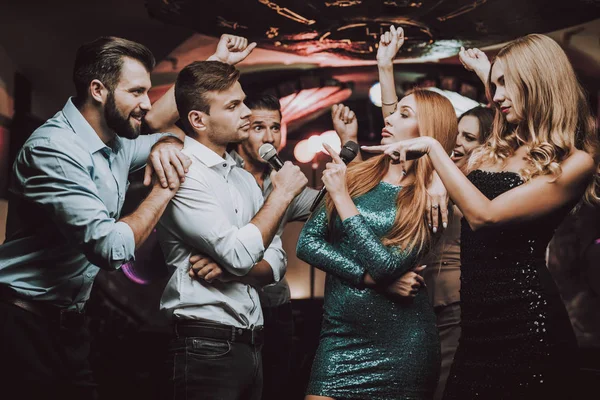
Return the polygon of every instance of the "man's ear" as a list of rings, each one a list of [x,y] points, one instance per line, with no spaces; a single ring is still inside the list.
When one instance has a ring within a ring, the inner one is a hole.
[[[104,104],[108,96],[108,90],[104,84],[97,79],[95,79],[90,82],[89,89],[89,94],[92,99],[97,102]]]
[[[191,110],[188,114],[188,121],[192,128],[196,131],[203,131],[207,129],[207,119],[208,115],[203,112],[195,110]]]

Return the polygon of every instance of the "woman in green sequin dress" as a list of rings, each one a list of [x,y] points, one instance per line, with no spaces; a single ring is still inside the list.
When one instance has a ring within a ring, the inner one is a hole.
[[[434,238],[427,226],[426,214],[427,210],[426,190],[433,170],[429,161],[414,160],[404,173],[388,156],[378,156],[347,168],[334,151],[327,147],[333,159],[323,174],[323,181],[327,189],[326,203],[312,215],[301,233],[297,248],[297,257],[327,272],[322,331],[307,391],[307,399],[325,398],[348,399],[430,399],[437,384],[440,361],[440,349],[435,317],[426,293],[421,291],[412,299],[396,299],[386,293],[386,287],[414,267],[430,247]],[[423,135],[434,136],[450,152],[454,146],[457,129],[456,115],[450,101],[437,93],[425,90],[417,90],[400,101],[396,111],[386,118],[381,143],[386,144]]]

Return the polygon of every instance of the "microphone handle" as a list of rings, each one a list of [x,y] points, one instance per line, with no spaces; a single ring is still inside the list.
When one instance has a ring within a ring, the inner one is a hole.
[[[278,156],[277,154],[272,157],[272,158],[268,160],[268,162],[275,171],[279,171],[283,166],[283,162],[282,161]]]
[[[317,196],[313,202],[311,206],[310,210],[311,214],[321,202],[323,199],[327,191],[325,186],[319,192]],[[342,156],[341,158],[343,162],[347,165],[351,160],[349,160]]]
[[[321,202],[323,199],[326,193],[326,189],[324,186],[318,193],[310,208],[310,212],[312,213]]]

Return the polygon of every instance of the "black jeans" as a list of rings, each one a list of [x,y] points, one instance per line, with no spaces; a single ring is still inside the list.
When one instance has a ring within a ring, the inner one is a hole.
[[[294,326],[293,322],[292,307],[290,301],[289,303],[274,307],[263,307],[265,341],[262,349],[264,382],[262,399],[267,400],[284,399],[289,396],[289,382],[291,371]]]
[[[0,301],[0,363],[3,371],[0,375],[0,390],[4,399],[75,399],[80,400],[97,399],[96,387],[88,359],[90,346],[90,336],[83,319],[77,321],[67,320],[62,322],[49,320],[13,305]]]
[[[262,360],[260,352],[262,346],[197,337],[183,337],[173,339],[169,347],[167,362],[167,368],[170,378],[163,399],[184,400],[259,400],[262,392]]]

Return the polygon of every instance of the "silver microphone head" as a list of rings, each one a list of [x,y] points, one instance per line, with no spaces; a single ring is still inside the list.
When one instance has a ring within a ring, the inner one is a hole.
[[[273,145],[269,143],[264,143],[266,144],[261,145],[258,151],[259,155],[263,160],[268,162],[273,156],[277,154],[277,151]]]

